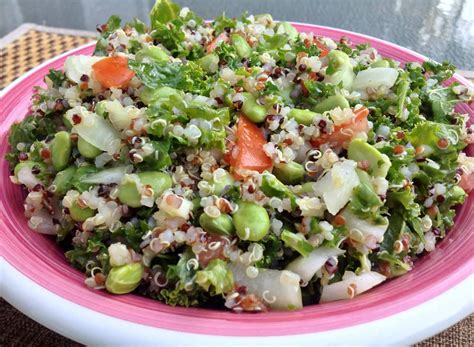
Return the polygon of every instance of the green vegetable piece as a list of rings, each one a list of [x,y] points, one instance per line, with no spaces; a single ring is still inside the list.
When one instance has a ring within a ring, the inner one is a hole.
[[[370,67],[373,68],[378,68],[380,67],[385,68],[389,68],[390,66],[390,62],[388,60],[382,59],[380,60],[378,60],[370,64]]]
[[[206,214],[207,213],[202,213],[199,218],[199,222],[202,228],[206,231],[210,233],[221,235],[225,235],[229,236],[233,234],[235,230],[232,219],[232,217],[227,214],[221,214],[218,218],[213,218]]]
[[[140,263],[133,263],[111,268],[106,280],[106,288],[108,292],[115,294],[126,294],[131,292],[137,288],[142,278],[144,269],[143,265]]]
[[[241,240],[258,241],[267,235],[270,228],[270,220],[267,211],[261,206],[251,202],[241,201],[238,204],[239,208],[233,215],[234,225],[238,236]]]
[[[74,221],[80,222],[84,222],[87,218],[93,217],[95,215],[95,211],[92,209],[88,207],[84,208],[79,207],[75,201],[72,206],[69,208],[69,212],[71,217]]]
[[[243,93],[245,98],[242,105],[242,111],[252,122],[256,123],[260,123],[264,121],[266,117],[267,113],[266,108],[263,106],[258,104],[255,99],[251,94],[247,93]]]
[[[303,256],[308,256],[314,249],[312,245],[305,239],[304,235],[298,233],[294,233],[286,229],[281,232],[281,238],[287,247],[292,248]]]
[[[164,101],[169,100],[170,96],[175,96],[181,100],[181,95],[179,91],[173,88],[166,86],[161,87],[157,88],[152,88],[145,86],[139,95],[141,100],[147,105],[149,105],[159,101]]]
[[[64,114],[63,117],[63,123],[68,130],[71,130],[73,126],[71,122],[67,119],[66,114]]]
[[[289,185],[295,185],[300,183],[303,179],[305,174],[305,170],[303,165],[293,161],[288,163],[281,163],[275,166],[273,170],[273,174],[283,183]]]
[[[280,181],[273,175],[269,173],[264,173],[262,177],[262,183],[260,188],[265,195],[269,197],[274,197],[283,198],[288,197],[291,193],[287,186]]]
[[[53,166],[57,171],[63,170],[68,164],[71,154],[71,149],[72,145],[69,133],[65,131],[61,131],[56,133],[53,142],[51,146],[51,155]]]
[[[206,291],[210,291],[212,295],[217,295],[227,293],[233,290],[234,286],[234,280],[232,271],[228,267],[226,262],[220,259],[214,259],[210,261],[206,268],[197,272],[195,282]]]
[[[330,96],[319,103],[313,108],[314,111],[318,113],[322,113],[326,111],[329,111],[337,107],[339,107],[342,109],[349,108],[350,106],[349,102],[347,100],[344,96],[340,95],[332,95],[334,96]]]
[[[352,160],[357,161],[367,160],[369,164],[369,173],[374,176],[386,177],[388,171],[391,166],[391,162],[387,155],[381,153],[374,147],[366,142],[362,139],[360,138],[352,140],[348,148],[348,158]]]
[[[288,114],[289,119],[290,118],[294,118],[299,124],[302,124],[308,126],[312,124],[313,120],[313,118],[318,114],[315,112],[311,111],[307,109],[292,109]]]
[[[142,49],[136,53],[136,59],[141,62],[144,58],[148,58],[155,61],[160,62],[165,62],[169,61],[170,56],[162,49],[160,47],[156,46],[149,46],[147,47]]]
[[[372,184],[371,179],[368,173],[360,169],[356,169],[360,182],[358,186],[354,188],[353,193],[353,197],[351,203],[350,202],[352,208],[355,213],[364,218],[367,218],[371,211],[379,207],[383,204],[381,200],[374,190]]]
[[[216,54],[209,54],[205,56],[196,61],[205,71],[209,73],[213,73],[217,72],[218,68],[219,58]]]
[[[68,190],[72,189],[72,179],[76,171],[76,167],[75,166],[71,166],[57,173],[52,183],[55,187],[54,194],[58,196],[62,196],[66,194]]]
[[[226,169],[224,174],[218,176],[218,177],[214,176],[212,180],[211,185],[212,183],[214,188],[213,190],[213,194],[218,196],[222,194],[225,191],[226,187],[232,186],[233,185],[235,181],[233,177]]]
[[[153,190],[155,198],[162,194],[165,190],[169,189],[172,185],[172,180],[169,174],[162,172],[147,171],[149,172],[142,172],[137,175],[142,185],[149,185]],[[141,206],[141,197],[137,188],[135,181],[131,180],[126,180],[119,185],[118,197],[121,202],[131,207],[137,208]]]
[[[72,179],[72,184],[79,192],[83,192],[87,190],[95,184],[93,184],[84,182],[83,180],[89,176],[89,175],[97,172],[99,170],[93,165],[85,165],[78,168],[77,169]]]
[[[330,83],[336,85],[342,82],[345,89],[350,90],[354,81],[355,77],[349,56],[345,53],[341,51],[337,50],[331,50],[327,56],[328,58],[328,67],[326,71],[327,75],[324,82]]]
[[[101,150],[88,142],[81,137],[79,136],[77,145],[80,153],[83,157],[90,159],[92,159],[96,157],[102,153],[102,150]]]
[[[39,171],[44,171],[46,170],[46,166],[44,163],[27,160],[28,161],[24,161],[20,162],[15,166],[14,170],[14,174],[17,178],[19,171],[25,167],[26,167],[30,169],[37,168],[41,170]]]
[[[281,22],[277,24],[276,33],[279,34],[286,34],[290,40],[293,40],[297,38],[298,37],[298,33],[297,29],[287,22]]]
[[[238,34],[232,34],[231,36],[232,44],[236,50],[239,57],[243,58],[247,58],[251,55],[252,51],[252,49],[245,39],[245,38]]]
[[[159,23],[165,24],[179,17],[179,12],[180,14],[181,7],[173,2],[168,0],[157,0],[154,5],[150,12],[150,19],[151,25],[153,29],[159,27]]]

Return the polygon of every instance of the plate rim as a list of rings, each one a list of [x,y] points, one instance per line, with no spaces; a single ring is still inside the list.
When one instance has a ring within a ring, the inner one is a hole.
[[[385,40],[375,38],[371,36],[350,31],[326,26],[315,25],[306,23],[290,22],[293,24],[314,28],[315,30],[320,29],[334,31],[337,35],[341,36],[345,34],[354,35],[360,38],[387,45],[410,54],[424,60],[433,60],[411,50]],[[0,92],[0,102],[8,92],[37,71],[49,65],[55,61],[91,46],[95,45],[94,41],[71,50],[67,51],[44,62],[16,79]],[[97,311],[92,310],[61,297],[45,288],[41,287],[45,290],[63,300],[66,300],[72,304],[80,308],[91,311],[91,313],[102,315],[109,318],[117,319],[128,324],[137,324],[143,327],[151,328],[150,326],[142,325],[137,323],[124,320],[103,314]],[[452,288],[420,304],[402,311],[380,319],[378,321],[386,320],[392,318],[426,304],[439,298]],[[322,335],[332,331],[344,330],[348,328],[336,328],[336,329],[312,333],[299,334],[283,336],[266,336],[265,339],[276,337],[280,340],[284,337],[290,337],[292,341],[294,336]],[[188,334],[228,339],[230,336],[218,335],[196,334],[152,327],[154,329],[164,330],[178,334]],[[466,303],[461,307],[467,312],[466,315],[473,311],[474,301],[471,295],[471,301]],[[472,86],[472,83],[459,74],[455,74],[455,77],[464,84]],[[457,283],[456,286],[473,281],[472,270],[470,275]],[[25,279],[38,286],[40,286],[16,269],[12,273],[16,272]],[[435,333],[448,326],[439,326],[436,330],[431,329],[429,333]],[[9,278],[2,269],[6,266],[2,265],[0,275],[3,273],[3,279]],[[372,323],[372,322],[359,324],[351,326],[350,328],[359,327]],[[4,259],[0,256],[0,264],[5,263],[9,263]],[[419,331],[417,336],[421,336],[420,339],[426,337]],[[410,339],[402,341],[416,342],[417,340]],[[0,287],[0,293],[3,292]]]

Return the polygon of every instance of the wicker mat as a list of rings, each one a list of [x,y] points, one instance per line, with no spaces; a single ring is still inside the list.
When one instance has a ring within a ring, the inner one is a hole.
[[[93,40],[93,33],[51,28],[29,24],[26,24],[0,40],[0,90],[15,79],[42,62],[70,49],[77,47]],[[59,335],[28,318],[0,298],[0,346],[79,346],[79,344]],[[472,315],[449,329],[435,336],[416,345],[417,346],[474,346],[473,339],[474,315]]]

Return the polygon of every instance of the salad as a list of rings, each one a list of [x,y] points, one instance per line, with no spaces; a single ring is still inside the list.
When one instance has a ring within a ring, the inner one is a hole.
[[[55,236],[70,263],[85,273],[85,285],[115,294],[137,293],[172,305],[225,308],[238,312],[263,312],[269,310],[296,310],[304,306],[351,298],[412,269],[417,258],[432,250],[452,225],[456,207],[474,187],[474,159],[461,151],[474,140],[473,127],[466,125],[469,116],[455,111],[456,104],[473,101],[474,90],[456,83],[445,85],[455,70],[450,63],[405,63],[383,57],[370,45],[353,45],[345,36],[336,41],[310,33],[299,33],[290,23],[274,21],[270,15],[244,15],[236,19],[223,15],[208,23],[191,11],[167,0],[158,0],[150,13],[150,27],[137,19],[123,25],[116,15],[97,28],[100,34],[93,56],[75,55],[67,57],[63,70],[51,70],[45,78],[46,88],[37,87],[28,116],[12,126],[9,138],[12,182],[23,186],[27,193],[24,204],[29,227],[37,232]]]

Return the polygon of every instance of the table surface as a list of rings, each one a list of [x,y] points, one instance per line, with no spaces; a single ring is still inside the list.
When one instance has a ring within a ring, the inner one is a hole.
[[[205,18],[212,18],[225,11],[228,16],[238,16],[244,11],[251,13],[271,13],[275,19],[304,22],[341,28],[377,37],[417,51],[438,61],[449,60],[462,70],[474,70],[474,44],[474,0],[359,0],[355,1],[345,0],[238,0],[222,0],[218,1],[200,0],[176,0],[179,4],[189,7]],[[27,22],[59,27],[87,30],[94,30],[96,24],[104,23],[110,14],[117,14],[128,20],[135,16],[145,20],[154,0],[25,0],[0,0],[0,37],[11,31],[22,23]]]

